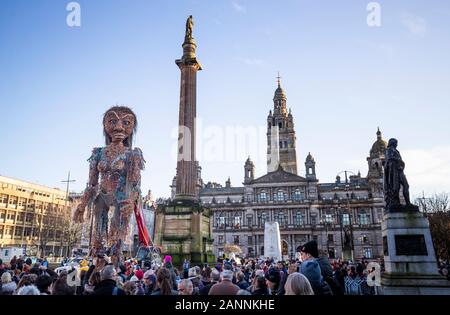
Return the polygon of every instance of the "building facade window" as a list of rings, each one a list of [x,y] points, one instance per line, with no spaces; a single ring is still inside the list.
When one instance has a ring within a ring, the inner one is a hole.
[[[259,195],[259,201],[262,202],[266,202],[268,201],[267,194],[265,191],[261,191]]]
[[[334,241],[334,235],[332,234],[328,234],[328,235],[327,239],[329,243],[333,243]]]
[[[263,212],[262,211],[260,218],[260,227],[263,227],[264,228],[266,220],[267,220],[267,213]]]
[[[218,227],[222,229],[225,228],[225,217],[221,216],[218,219]]]
[[[303,199],[302,196],[302,194],[300,190],[298,189],[296,189],[292,194],[293,198],[292,199],[296,201],[299,201]]]
[[[350,215],[348,213],[344,213],[343,215],[342,213],[342,224],[345,225],[350,225]]]
[[[276,200],[279,201],[284,201],[285,199],[285,195],[283,191],[279,190],[276,195]]]
[[[5,206],[8,202],[8,195],[4,194],[0,194],[0,204],[3,204]]]
[[[359,216],[359,224],[362,225],[367,225],[368,223],[368,215],[365,213],[360,213]]]
[[[239,216],[235,216],[234,219],[234,228],[236,229],[240,229],[241,225],[241,217]]]
[[[364,257],[369,259],[372,258],[372,249],[369,247],[365,247],[364,250]]]
[[[252,245],[253,243],[253,237],[252,236],[248,236],[248,245]]]
[[[275,221],[277,221],[279,223],[280,227],[285,227],[287,223],[286,218],[285,212],[281,211],[282,212],[278,212],[278,214],[276,216]]]
[[[333,218],[332,214],[325,214],[325,223],[333,223]]]
[[[223,244],[224,239],[223,235],[219,235],[218,239],[218,243],[220,244]]]
[[[298,226],[302,226],[304,224],[303,219],[303,213],[302,215],[301,211],[297,211],[295,215],[295,225]]]
[[[235,245],[239,245],[239,240],[240,242],[239,237],[239,235],[236,235],[232,238],[234,239],[234,243]]]

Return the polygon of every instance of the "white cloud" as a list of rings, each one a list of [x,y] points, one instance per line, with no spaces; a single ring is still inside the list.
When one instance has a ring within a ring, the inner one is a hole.
[[[242,5],[241,5],[235,1],[232,1],[232,6],[234,9],[236,11],[240,13],[246,13],[246,8]]]
[[[409,32],[413,35],[420,36],[424,36],[427,30],[427,24],[425,19],[419,16],[414,15],[410,13],[404,12],[401,16],[400,20],[402,25],[407,28]]]
[[[415,149],[405,150],[401,153],[406,165],[405,173],[409,182],[411,192],[414,194],[419,194],[422,190],[427,194],[431,194],[435,192],[450,192],[450,146],[446,146],[438,146],[428,149]]]

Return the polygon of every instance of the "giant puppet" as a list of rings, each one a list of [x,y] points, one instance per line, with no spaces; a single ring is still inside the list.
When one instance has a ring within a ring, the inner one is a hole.
[[[85,209],[89,204],[93,208],[93,239],[90,251],[91,256],[107,254],[116,265],[122,260],[122,247],[128,236],[131,215],[134,211],[136,216],[141,244],[149,245],[150,240],[141,216],[140,197],[140,190],[141,172],[144,168],[145,161],[140,148],[132,148],[133,136],[137,128],[137,117],[130,108],[122,106],[115,106],[106,111],[103,117],[103,127],[106,146],[94,148],[91,156],[88,160],[90,164],[88,185],[83,195],[81,204],[77,208],[73,218],[77,222],[83,222]]]

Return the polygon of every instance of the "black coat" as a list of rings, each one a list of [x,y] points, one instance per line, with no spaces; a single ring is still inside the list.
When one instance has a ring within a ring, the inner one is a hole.
[[[116,281],[111,279],[105,279],[107,280],[102,280],[94,290],[94,291],[93,295],[112,295],[113,291],[116,286]],[[126,295],[124,291],[118,287],[117,291],[117,295]]]

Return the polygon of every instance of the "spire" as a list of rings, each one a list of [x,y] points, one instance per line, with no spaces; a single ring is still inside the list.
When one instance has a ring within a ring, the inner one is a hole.
[[[377,129],[377,140],[381,140],[382,136],[382,134],[379,127]]]
[[[278,84],[276,91],[275,89],[274,102],[282,100],[285,106],[286,96],[285,92],[281,86],[281,77],[278,71],[277,82],[277,86]]]

